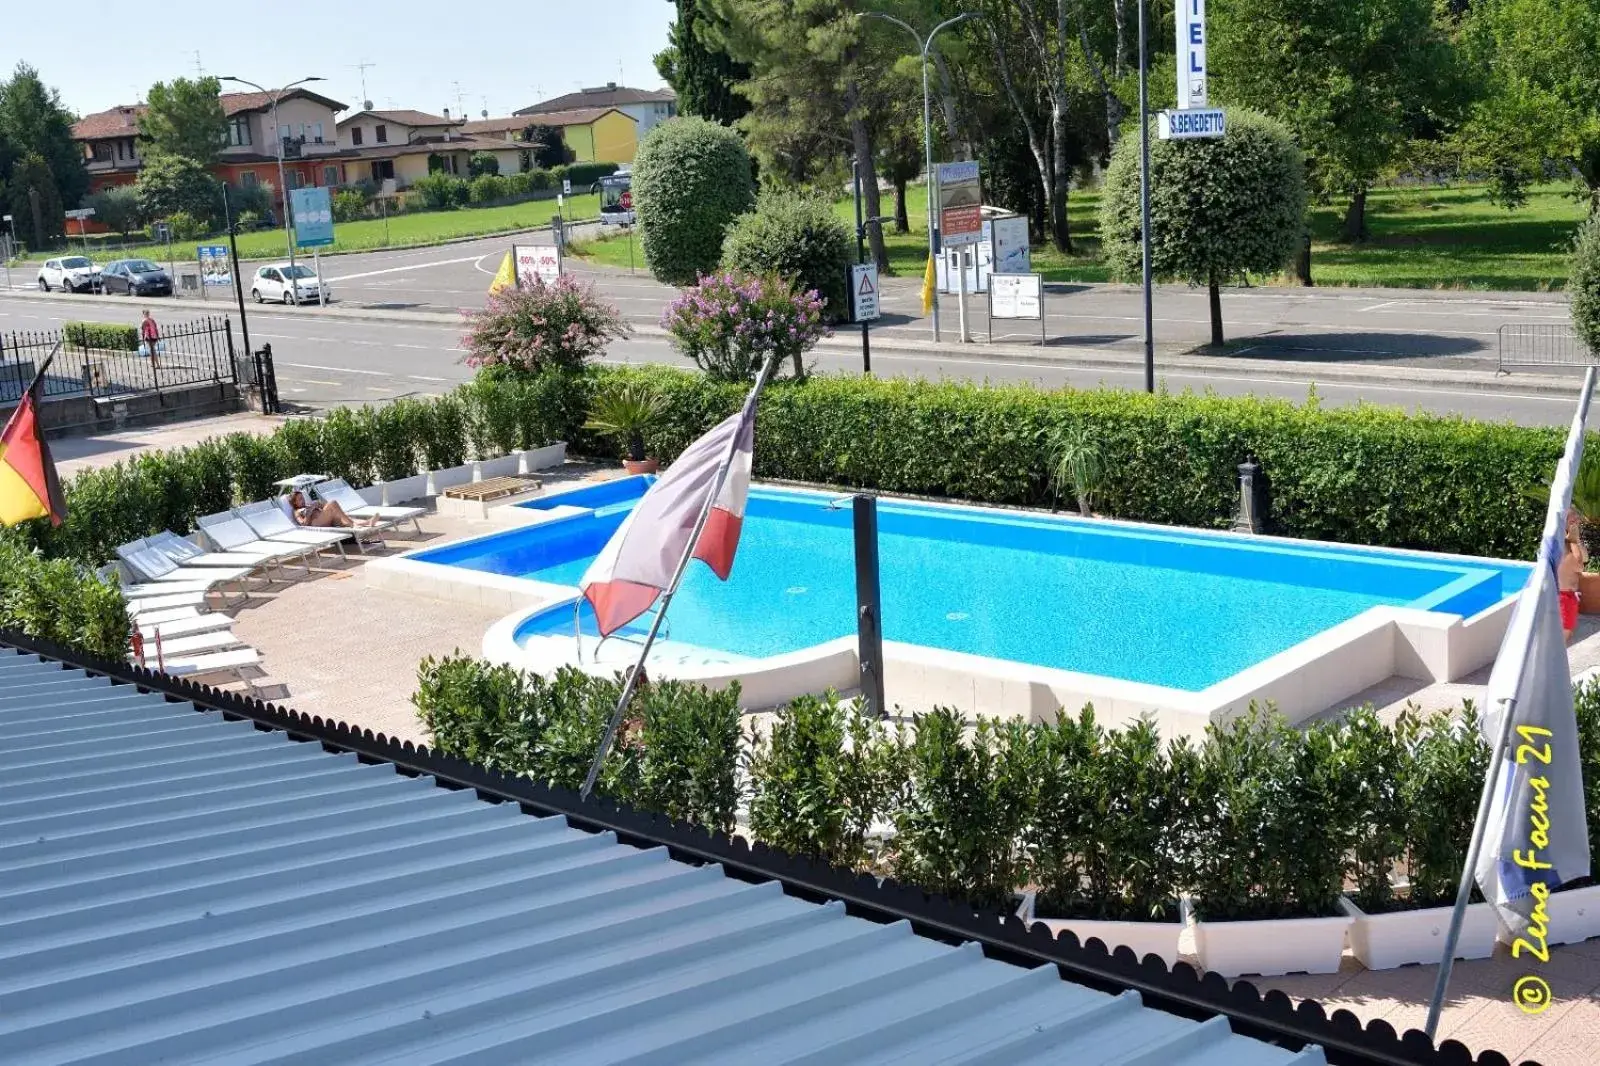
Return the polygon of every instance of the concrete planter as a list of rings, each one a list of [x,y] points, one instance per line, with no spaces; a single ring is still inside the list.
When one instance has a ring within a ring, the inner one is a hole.
[[[518,473],[522,453],[510,453],[512,454],[491,459],[480,460],[475,463],[476,471],[473,479],[475,482],[487,479],[514,475]]]
[[[1333,973],[1339,969],[1346,932],[1352,920],[1344,916],[1337,917],[1247,921],[1199,921],[1195,928],[1196,954],[1203,969],[1229,977],[1248,975],[1272,976],[1302,972],[1314,974]]]
[[[1053,936],[1058,936],[1064,931],[1073,931],[1081,944],[1086,945],[1090,939],[1099,939],[1112,954],[1119,947],[1130,947],[1141,961],[1149,954],[1160,956],[1169,968],[1177,961],[1179,954],[1179,937],[1184,927],[1183,921],[1166,922],[1154,921],[1148,922],[1039,917],[1036,913],[1036,893],[1031,890],[1021,894],[1016,916],[1028,925],[1041,924],[1047,927]]]
[[[445,489],[474,481],[474,463],[460,466],[430,471],[426,480],[425,494],[431,496],[440,495]]]
[[[1580,578],[1580,611],[1584,614],[1600,614],[1600,573],[1592,573],[1584,572]]]
[[[1600,884],[1552,894],[1548,897],[1545,908],[1548,919],[1546,923],[1546,942],[1551,945],[1575,943],[1600,936]],[[1497,939],[1509,944],[1514,939],[1508,930],[1500,925]]]
[[[404,503],[427,495],[428,483],[428,475],[422,474],[381,483],[363,491],[363,497],[367,499],[367,493],[375,492],[379,498],[368,501],[385,507]]]
[[[1351,919],[1348,934],[1353,955],[1369,969],[1380,970],[1416,963],[1437,963],[1441,959],[1452,913],[1452,907],[1436,907],[1372,914],[1365,913],[1351,900],[1341,897],[1340,906]],[[1496,935],[1500,928],[1498,919],[1489,903],[1469,904],[1454,957],[1461,959],[1489,958],[1493,953]]]
[[[567,442],[559,441],[553,444],[519,453],[522,461],[517,473],[526,474],[559,466],[566,460]]]

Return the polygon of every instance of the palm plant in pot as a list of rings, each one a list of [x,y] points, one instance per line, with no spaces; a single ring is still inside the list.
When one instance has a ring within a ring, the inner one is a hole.
[[[630,474],[654,473],[658,468],[658,461],[646,457],[645,435],[660,424],[666,410],[666,399],[642,381],[625,382],[598,394],[592,404],[586,428],[615,438],[625,451],[623,465]]]

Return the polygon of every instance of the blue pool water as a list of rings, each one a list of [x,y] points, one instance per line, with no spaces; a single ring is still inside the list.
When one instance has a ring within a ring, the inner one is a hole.
[[[1198,691],[1378,604],[1404,605],[1470,616],[1520,589],[1529,569],[1522,564],[1456,559],[1355,548],[1333,548],[1177,530],[1154,530],[1042,515],[883,501],[879,508],[882,599],[886,639],[1045,666]],[[751,496],[735,566],[727,584],[694,563],[670,614],[671,639],[755,658],[792,651],[854,633],[854,572],[850,509],[829,510],[819,494],[756,488]],[[584,514],[418,554],[415,559],[576,586],[577,581],[645,489],[646,479],[627,479],[531,502],[538,509],[565,503],[595,509]],[[572,631],[571,606],[541,613],[525,622],[517,637]],[[584,628],[593,633],[593,618],[584,607]]]

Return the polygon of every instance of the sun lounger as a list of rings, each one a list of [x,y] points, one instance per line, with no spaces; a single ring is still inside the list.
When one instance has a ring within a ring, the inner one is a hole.
[[[200,584],[207,588],[232,583],[238,583],[242,597],[249,596],[245,581],[254,572],[252,567],[181,567],[164,554],[141,541],[116,548],[116,552],[123,565],[140,581],[154,583],[170,583],[179,582],[189,585]]]
[[[426,513],[424,508],[404,506],[384,506],[369,504],[341,477],[314,484],[312,491],[318,498],[338,503],[345,513],[356,519],[367,517],[376,518],[388,528],[407,521],[411,522],[416,532],[421,535],[419,516]]]
[[[211,552],[169,531],[164,531],[145,539],[145,544],[166,556],[180,566],[211,567],[245,567],[257,569],[277,563],[276,553],[270,550],[263,552],[235,551]]]
[[[140,599],[156,596],[167,596],[188,593],[198,593],[203,595],[215,589],[214,583],[199,581],[168,581],[121,585],[120,589],[125,599]]]
[[[229,618],[221,613],[203,612],[199,607],[189,606],[146,611],[137,620],[140,628],[145,629],[170,622],[199,617],[208,617]]]
[[[276,502],[265,501],[236,508],[234,512],[262,539],[270,541],[284,541],[321,548],[336,547],[345,556],[343,542],[351,538],[354,531],[346,529],[315,529],[298,526]]]
[[[230,629],[235,619],[219,612],[201,613],[192,609],[177,609],[186,612],[174,618],[157,621],[141,619],[138,630],[148,643],[159,633],[164,640],[170,637],[182,637]]]
[[[126,599],[129,613],[136,623],[142,621],[143,617],[150,612],[161,611],[177,608],[199,608],[205,606],[205,592],[188,592],[180,594],[164,594],[135,597]]]
[[[219,674],[231,674],[253,692],[255,687],[252,681],[243,673],[246,669],[258,666],[261,658],[257,652],[249,647],[175,658],[163,658],[160,669],[170,676],[201,677]],[[154,669],[153,657],[147,656],[148,664]]]
[[[160,636],[159,661],[190,659],[201,654],[239,647],[243,644],[230,632],[221,630],[204,633],[168,637],[164,631]],[[145,640],[144,653],[145,665],[155,665],[158,660],[157,640],[153,636]]]
[[[260,538],[244,520],[231,511],[199,518],[197,523],[207,539],[221,551],[259,553],[280,563],[293,559],[299,560],[309,569],[308,557],[320,551],[319,546],[276,540],[270,541]]]

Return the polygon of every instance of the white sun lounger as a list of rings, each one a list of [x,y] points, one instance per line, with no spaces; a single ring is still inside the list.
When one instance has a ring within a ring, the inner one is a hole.
[[[342,544],[353,536],[353,530],[313,529],[299,526],[274,501],[263,501],[236,508],[233,513],[243,520],[260,538],[270,541],[283,541],[321,548],[336,547],[342,556],[346,555]]]
[[[261,553],[280,563],[290,560],[300,560],[309,570],[308,557],[321,550],[316,546],[279,540],[270,541],[260,538],[244,520],[231,511],[199,518],[197,523],[207,539],[223,551]]]
[[[160,646],[160,661],[191,659],[200,654],[225,650],[242,646],[243,642],[237,639],[231,632],[220,630],[197,634],[168,636],[165,631],[161,633]],[[146,665],[154,665],[158,660],[156,639],[152,636],[144,641],[144,656]]]
[[[424,508],[404,506],[385,506],[369,504],[343,478],[335,478],[312,485],[312,491],[318,498],[338,503],[345,513],[353,518],[373,517],[388,528],[410,520],[415,530],[420,535],[419,516],[426,513]]]
[[[205,606],[205,592],[188,592],[180,594],[168,594],[144,596],[127,599],[127,605],[130,616],[138,623],[147,613],[179,608],[199,608]]]
[[[264,552],[233,551],[211,552],[169,531],[164,531],[145,539],[146,545],[166,556],[179,566],[210,567],[244,567],[258,569],[276,563],[276,553],[269,550]]]
[[[211,617],[213,613],[207,612],[203,613],[199,608],[192,606],[170,608],[146,611],[138,617],[137,622],[141,630],[171,622],[198,617]],[[214,617],[225,618],[229,617],[219,613]]]
[[[174,618],[158,621],[139,620],[138,630],[148,643],[159,633],[164,640],[170,637],[182,637],[228,629],[232,626],[234,619],[220,612],[201,613],[192,609],[177,609],[186,613]]]
[[[198,581],[167,581],[124,585],[120,586],[125,599],[140,599],[156,596],[166,596],[187,593],[195,593],[206,594],[215,588],[213,583]]]
[[[191,585],[197,583],[210,587],[237,582],[243,599],[249,595],[246,580],[253,572],[252,567],[181,567],[159,551],[139,541],[115,549],[124,566],[136,577],[146,582],[159,583],[183,582]]]
[[[172,659],[164,657],[161,666],[162,671],[170,676],[201,677],[219,674],[231,674],[254,693],[255,685],[243,672],[248,668],[258,666],[260,662],[260,655],[253,648],[240,648],[232,650],[208,653]],[[149,664],[153,670],[155,666],[153,659]]]

